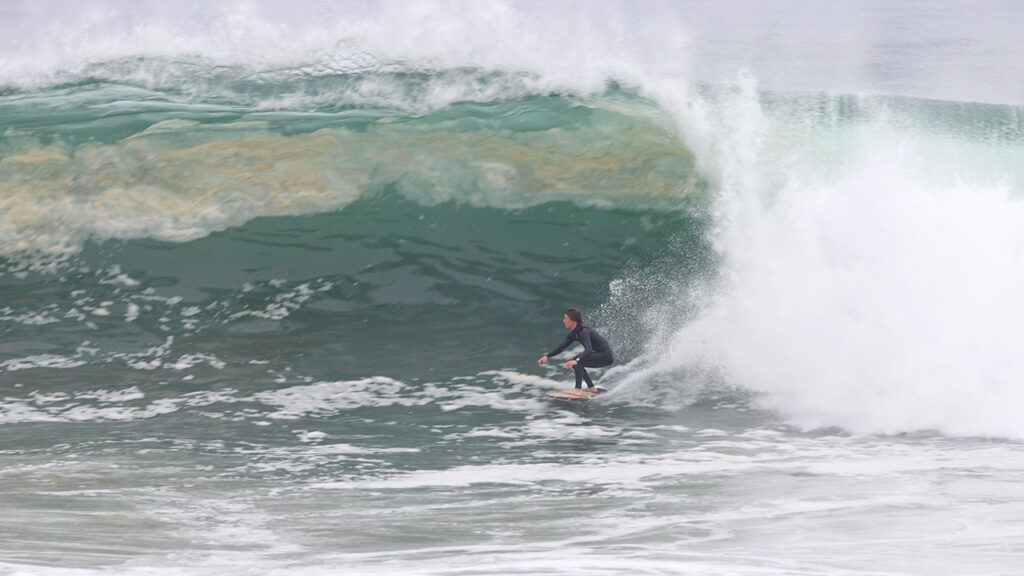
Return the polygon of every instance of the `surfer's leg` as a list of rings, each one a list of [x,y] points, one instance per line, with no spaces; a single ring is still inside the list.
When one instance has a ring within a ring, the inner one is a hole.
[[[575,388],[582,388],[582,380],[586,374],[583,366],[578,363],[573,366],[575,377]]]
[[[614,363],[614,358],[611,352],[604,352],[602,353],[596,353],[587,358],[584,362],[585,367],[592,368],[596,368],[607,367]]]
[[[587,388],[595,388],[591,378],[589,374],[586,370],[582,365],[576,365],[580,367],[580,372],[582,372],[582,376],[583,380],[587,383]]]
[[[582,377],[587,383],[588,391],[596,392],[597,389],[585,368],[587,367],[594,368],[599,368],[608,366],[612,364],[614,360],[611,352],[605,352],[592,355],[583,362],[573,366],[578,369],[577,376],[577,387],[579,387],[579,381],[581,376],[579,372],[582,372]]]

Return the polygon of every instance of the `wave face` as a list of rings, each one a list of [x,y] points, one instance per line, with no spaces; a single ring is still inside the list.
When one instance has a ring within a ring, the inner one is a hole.
[[[173,241],[192,240],[262,216],[283,216],[339,210],[356,200],[391,187],[426,206],[452,201],[511,210],[559,200],[623,206],[671,206],[702,188],[689,151],[674,138],[665,113],[634,95],[615,93],[586,100],[570,97],[527,97],[510,101],[456,104],[421,116],[373,107],[367,102],[303,110],[246,110],[236,105],[199,106],[179,101],[171,94],[129,86],[93,82],[8,97],[0,112],[12,128],[5,135],[0,173],[6,185],[7,209],[0,227],[5,254],[76,252],[86,239],[152,238]],[[464,74],[422,73],[358,78],[352,82],[409,82],[409,90],[420,91],[419,83],[450,82]],[[347,79],[334,78],[313,83],[309,90],[347,90]],[[502,78],[466,72],[472,82],[502,82]],[[49,110],[45,119],[37,115],[41,108]]]
[[[115,4],[58,17],[50,10],[23,12],[18,34],[38,34],[49,39],[35,52],[13,45],[0,66],[0,170],[5,208],[0,219],[0,249],[11,290],[3,309],[14,330],[51,323],[96,327],[99,319],[125,320],[108,335],[115,342],[149,321],[147,348],[118,345],[95,356],[108,360],[141,354],[165,340],[238,330],[247,322],[282,322],[316,308],[338,310],[347,323],[395,305],[407,316],[426,308],[427,327],[465,302],[449,330],[453,351],[485,341],[485,293],[500,317],[538,322],[513,331],[526,342],[542,316],[522,310],[527,301],[554,315],[565,302],[585,302],[634,362],[609,375],[638,390],[670,380],[685,389],[725,385],[752,393],[754,401],[803,426],[883,432],[935,429],[949,434],[1024,436],[1012,415],[1024,401],[1013,382],[1024,368],[1014,351],[1023,345],[1020,277],[1023,120],[1019,106],[880,96],[768,90],[751,74],[712,84],[693,76],[725,55],[693,57],[695,35],[666,34],[676,41],[658,44],[627,24],[637,19],[669,29],[710,15],[661,3],[629,16],[614,2],[577,15],[567,4],[527,13],[501,3],[486,6],[426,3],[411,10],[385,3],[378,6],[317,4],[323,19],[295,18],[270,5],[236,4],[171,12],[146,4],[126,14]],[[60,358],[78,367],[82,335],[72,328],[61,351],[33,345],[5,365],[19,367]],[[561,45],[547,33],[571,13],[596,27],[563,60],[550,57]],[[68,289],[26,306],[24,296],[54,276]],[[362,351],[350,377],[379,374],[373,353]],[[948,96],[949,87],[922,81],[904,92]],[[456,46],[428,41],[443,26],[466,41]],[[763,69],[769,85],[810,86],[778,75]],[[410,24],[425,11],[440,19],[428,29]],[[623,17],[620,28],[603,22],[609,14]],[[815,39],[798,35],[788,39],[795,47]]]

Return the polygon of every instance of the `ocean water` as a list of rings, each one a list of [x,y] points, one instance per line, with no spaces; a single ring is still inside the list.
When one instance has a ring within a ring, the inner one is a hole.
[[[0,574],[376,574],[1013,575],[1024,557],[1024,87],[1024,12],[1000,2],[295,2],[43,2],[0,5]],[[535,360],[565,337],[560,315],[573,305],[614,345],[618,363],[594,374],[610,392],[585,405],[553,403],[543,393],[572,386],[572,371]]]

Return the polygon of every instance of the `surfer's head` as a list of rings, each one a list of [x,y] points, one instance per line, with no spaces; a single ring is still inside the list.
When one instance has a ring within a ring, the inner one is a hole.
[[[563,323],[567,329],[573,330],[574,329],[583,322],[582,315],[579,310],[572,308],[568,308],[565,312],[563,319]]]

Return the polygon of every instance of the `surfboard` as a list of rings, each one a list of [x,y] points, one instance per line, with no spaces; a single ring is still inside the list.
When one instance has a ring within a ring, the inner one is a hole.
[[[558,400],[572,402],[577,402],[588,401],[600,394],[608,391],[602,388],[598,388],[596,393],[587,392],[581,389],[574,389],[576,388],[555,392],[548,392],[547,395],[551,398]]]

